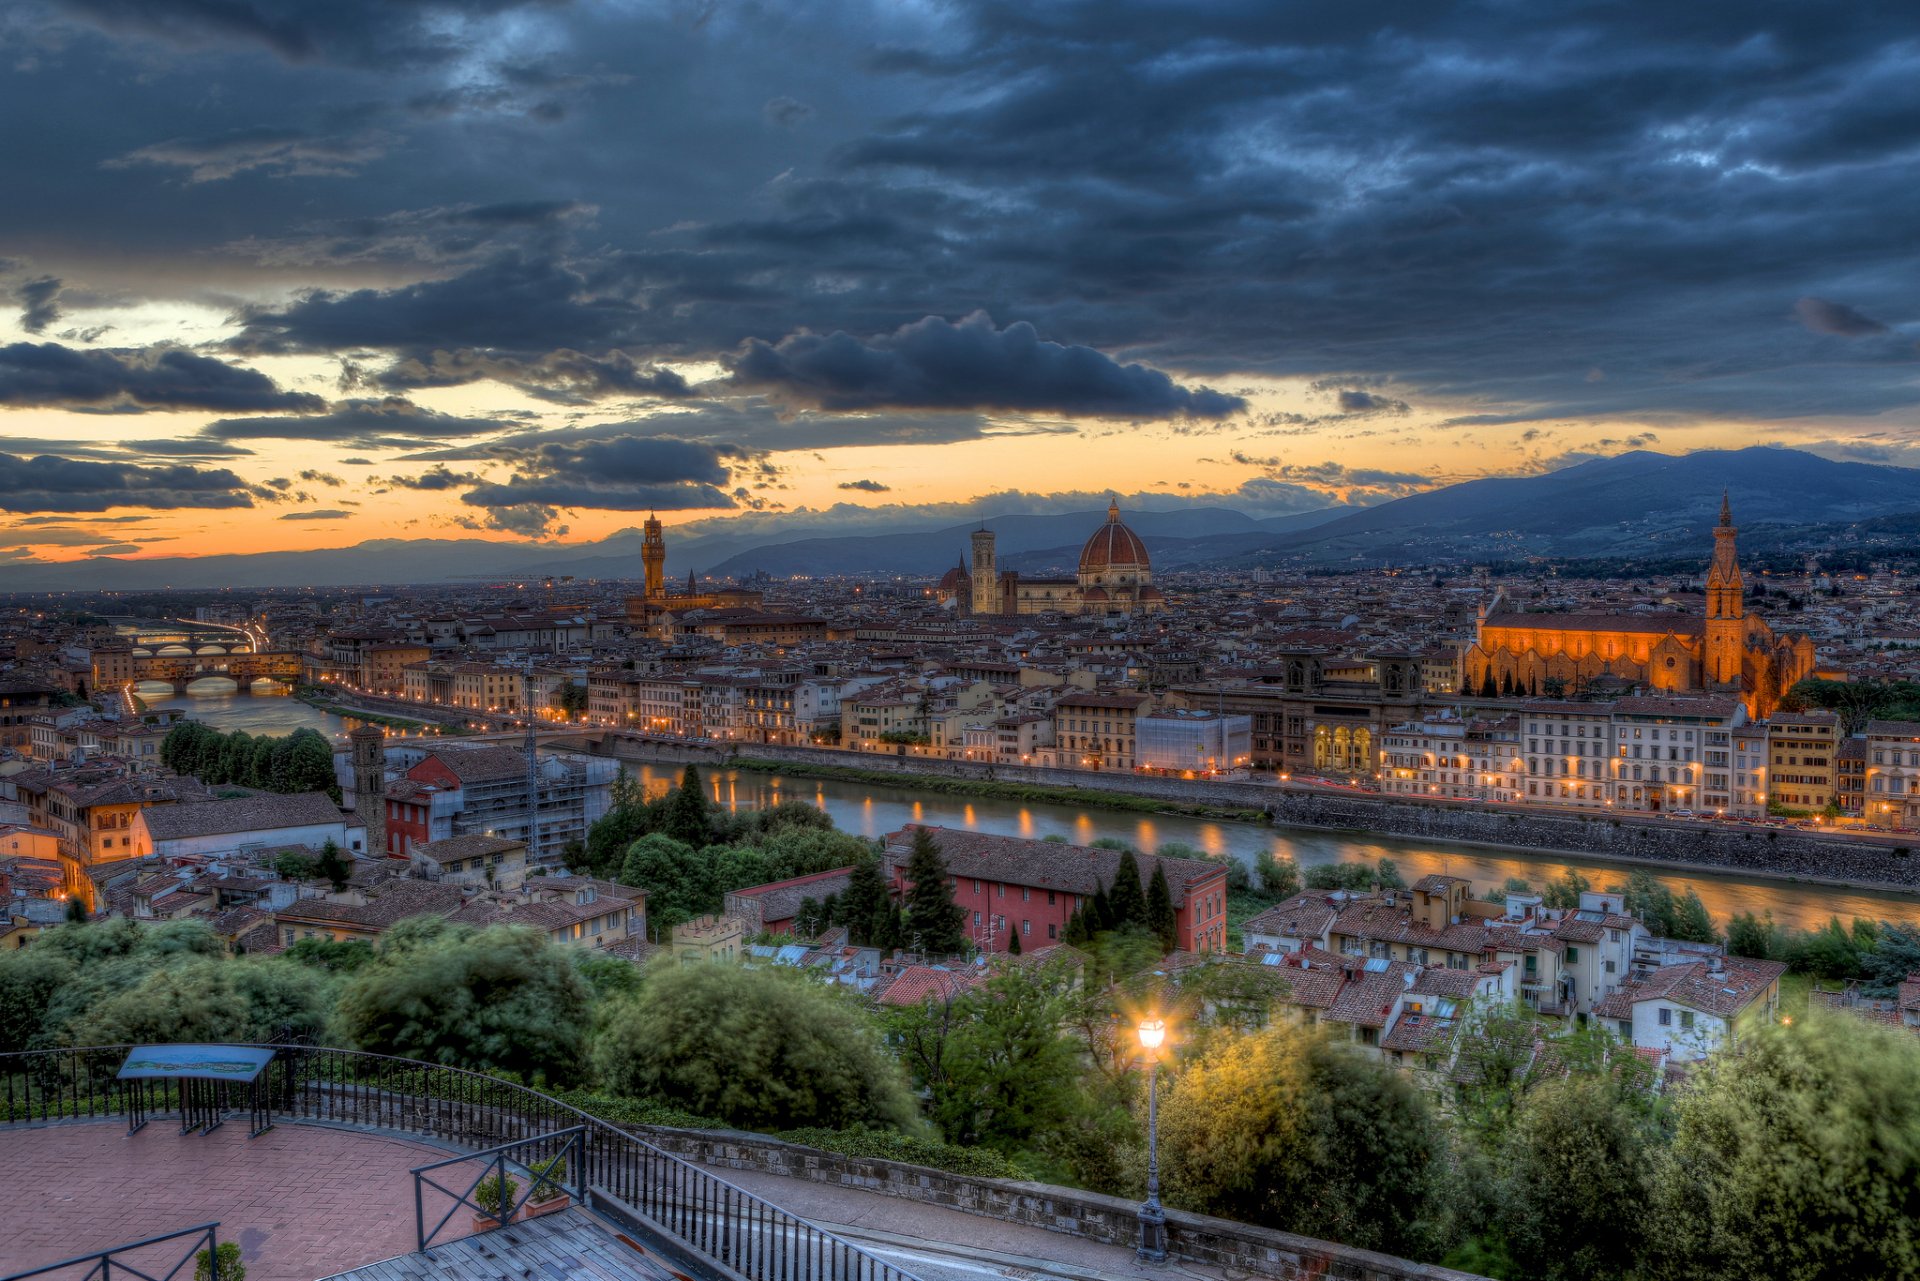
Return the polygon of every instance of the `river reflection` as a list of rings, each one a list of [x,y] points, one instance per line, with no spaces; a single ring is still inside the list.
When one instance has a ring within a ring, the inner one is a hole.
[[[1078,845],[1113,836],[1142,851],[1177,842],[1249,862],[1263,849],[1291,857],[1303,868],[1343,861],[1393,859],[1408,881],[1433,872],[1471,879],[1477,893],[1517,876],[1538,885],[1567,867],[1578,868],[1596,887],[1623,884],[1632,866],[1589,857],[1576,858],[1267,827],[1262,825],[919,792],[909,788],[730,771],[709,771],[704,780],[711,800],[729,811],[759,808],[781,801],[810,803],[826,811],[842,830],[880,838],[908,823],[925,823],[1039,839],[1056,834]],[[1770,912],[1777,923],[1803,928],[1817,926],[1833,915],[1920,921],[1920,895],[1896,894],[1655,868],[1661,879],[1680,893],[1692,887],[1723,928],[1728,917],[1743,911]],[[678,781],[680,766],[637,766],[636,772],[650,796],[662,794]]]

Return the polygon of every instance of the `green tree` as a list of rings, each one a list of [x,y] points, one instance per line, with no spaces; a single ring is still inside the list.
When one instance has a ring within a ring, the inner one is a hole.
[[[694,848],[658,831],[633,842],[615,878],[621,883],[647,890],[649,923],[664,934],[675,925],[716,910],[721,895],[713,878],[713,865]]]
[[[945,1064],[929,1102],[932,1116],[950,1142],[1013,1151],[1062,1124],[1076,1107],[1077,1048],[1061,1031],[1063,1012],[1060,996],[1043,976],[1016,967],[958,1001],[954,1029],[944,1040]]]
[[[786,970],[713,964],[680,966],[669,963],[652,966],[639,993],[610,1012],[594,1056],[602,1080],[616,1093],[643,1098],[657,1098],[741,1128],[764,1130],[811,1126],[912,1128],[918,1115],[899,1065],[886,1053],[875,1028],[851,996]]]
[[[510,1071],[534,1080],[566,1085],[579,1076],[590,1018],[587,987],[571,963],[568,952],[532,929],[498,926],[480,931],[425,916],[400,923],[383,936],[374,962],[354,972],[341,992],[337,1021],[349,1044],[361,1049],[484,1071]]]
[[[317,1042],[326,1026],[329,1010],[324,979],[314,971],[274,958],[225,959],[203,957],[150,970],[134,985],[92,1004],[69,1028],[67,1039],[74,1044],[114,1044],[124,1042],[198,1041],[203,1042],[272,1041]]]
[[[1261,850],[1255,854],[1252,872],[1252,879],[1260,895],[1269,900],[1278,901],[1293,897],[1301,891],[1301,873],[1296,861],[1290,856],[1277,856],[1270,850]]]
[[[1677,905],[1672,890],[1645,869],[1636,869],[1630,873],[1623,901],[1627,912],[1638,917],[1656,937],[1671,937],[1677,917]]]
[[[335,771],[333,751],[327,740],[315,730],[304,728],[294,732],[286,741],[286,758],[283,778],[278,778],[275,790],[290,793],[314,791],[327,793],[337,804],[342,798]]]
[[[323,845],[319,856],[314,865],[314,874],[329,881],[331,888],[337,892],[344,890],[348,885],[352,870],[350,863],[334,840],[328,839]]]
[[[1788,949],[1788,941],[1785,931],[1775,924],[1770,909],[1757,916],[1751,912],[1737,914],[1730,920],[1726,946],[1731,955],[1767,960],[1785,959]]]
[[[374,959],[374,949],[371,943],[362,939],[340,940],[317,937],[301,939],[289,946],[282,955],[288,961],[333,973],[353,973]]]
[[[1677,904],[1671,937],[1680,940],[1707,943],[1718,942],[1719,936],[1708,911],[1695,890],[1689,888],[1686,894]]]
[[[712,818],[709,804],[704,794],[701,776],[696,764],[685,765],[679,785],[667,798],[657,828],[672,838],[697,848],[708,843],[712,834]]]
[[[1186,1064],[1167,1089],[1160,1116],[1163,1165],[1171,1203],[1183,1208],[1376,1250],[1407,1254],[1419,1243],[1418,1224],[1428,1208],[1440,1138],[1425,1099],[1398,1072],[1329,1042],[1319,1031],[1283,1025],[1244,1035],[1221,1035],[1211,1042],[1204,1060]]]
[[[1112,882],[1107,891],[1110,919],[1109,928],[1118,929],[1129,925],[1150,928],[1145,893],[1136,856],[1130,850],[1121,852]]]
[[[316,859],[294,848],[282,851],[275,856],[272,866],[274,871],[283,878],[290,880],[305,880],[316,876]]]
[[[847,888],[840,900],[841,917],[848,930],[849,941],[856,945],[870,945],[885,928],[885,918],[889,905],[889,895],[879,859],[870,854],[852,864]]]
[[[1572,910],[1579,907],[1581,894],[1592,889],[1592,883],[1576,868],[1566,867],[1560,876],[1547,881],[1542,893],[1543,907]]]
[[[1159,940],[1163,953],[1172,953],[1178,942],[1176,915],[1164,867],[1157,861],[1149,883],[1146,896],[1146,925]]]
[[[1377,861],[1375,873],[1375,884],[1382,889],[1399,889],[1406,888],[1406,882],[1393,859],[1384,856]]]
[[[1363,892],[1372,889],[1376,872],[1374,868],[1364,863],[1347,863],[1325,864],[1307,869],[1303,880],[1308,890],[1325,891],[1344,890],[1354,892]]]
[[[586,845],[586,863],[595,876],[618,878],[627,854],[634,841],[651,830],[653,816],[640,782],[624,772],[612,784],[609,810],[589,827]]]
[[[1522,1276],[1549,1281],[1574,1281],[1633,1275],[1647,1221],[1645,1208],[1650,1191],[1647,1169],[1651,1131],[1646,1112],[1637,1098],[1623,1097],[1619,1086],[1608,1077],[1575,1075],[1547,1080],[1525,1100],[1504,1150],[1506,1162],[1501,1216],[1510,1253]]]
[[[1920,930],[1909,924],[1888,923],[1881,926],[1872,947],[1862,954],[1863,990],[1868,994],[1878,996],[1893,996],[1905,978],[1920,972]]]
[[[948,871],[932,833],[925,826],[915,830],[905,874],[909,885],[905,898],[905,928],[910,946],[923,954],[935,956],[950,955],[962,951],[966,944],[963,928],[964,913],[954,900]]]
[[[1815,1009],[1789,1026],[1763,1024],[1743,1038],[1740,1053],[1715,1056],[1699,1066],[1671,1103],[1673,1140],[1658,1165],[1649,1212],[1641,1217],[1651,1231],[1649,1276],[1663,1281],[1748,1281],[1753,1278],[1792,1277],[1809,1281],[1920,1276],[1920,1055],[1910,1033],[1845,1019]]]
[[[75,966],[67,956],[37,943],[29,948],[0,951],[0,1053],[15,1053],[34,1048],[42,1048],[41,1038],[56,997],[75,976]]]

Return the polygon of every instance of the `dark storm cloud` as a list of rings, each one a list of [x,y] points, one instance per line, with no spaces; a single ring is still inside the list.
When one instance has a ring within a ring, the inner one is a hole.
[[[14,289],[15,297],[22,307],[21,328],[29,334],[40,334],[63,314],[57,300],[63,284],[58,278],[48,276],[28,280]]]
[[[327,509],[312,509],[285,513],[277,518],[283,521],[324,521],[348,519],[353,514],[345,510]]]
[[[1379,414],[1404,415],[1410,412],[1408,404],[1404,401],[1357,389],[1343,389],[1337,392],[1336,402],[1341,413],[1352,416],[1362,416]]]
[[[737,501],[722,489],[732,482],[732,465],[747,460],[744,451],[689,441],[624,437],[576,442],[552,442],[539,447],[505,483],[480,483],[462,495],[464,504],[489,509],[491,526],[522,532],[543,532],[561,508],[627,511],[733,508]]]
[[[1804,297],[1795,302],[1794,311],[1801,324],[1813,332],[1851,338],[1888,333],[1887,326],[1843,304],[1814,297]]]
[[[386,479],[386,483],[395,487],[434,492],[446,491],[479,484],[484,478],[478,474],[470,472],[455,473],[440,463],[414,476],[396,475]]]
[[[188,438],[184,439],[165,439],[131,440],[118,443],[117,448],[128,453],[152,457],[203,458],[251,456],[255,451],[234,444],[203,439]]]
[[[180,46],[241,45],[260,47],[290,62],[324,61],[387,68],[445,63],[471,49],[474,24],[518,8],[550,6],[553,0],[60,0],[58,7],[120,37],[163,40]]]
[[[842,490],[860,491],[871,493],[879,493],[890,492],[891,487],[879,482],[869,479],[838,483],[837,487]]]
[[[0,452],[0,510],[19,512],[95,512],[123,506],[162,509],[199,508],[241,508],[253,506],[243,481],[228,469],[204,470],[185,465],[145,467],[127,463],[104,463],[42,455],[29,458]]]
[[[62,73],[0,72],[14,108],[61,125],[20,140],[28,170],[50,176],[0,207],[0,236],[48,275],[93,280],[41,247],[87,237],[153,269],[141,286],[173,298],[245,281],[225,297],[293,297],[243,317],[240,349],[334,353],[376,371],[453,351],[527,364],[562,350],[646,370],[841,331],[865,349],[929,316],[991,315],[1190,386],[1239,373],[1392,378],[1393,395],[1479,419],[1867,416],[1915,402],[1912,281],[1920,272],[1920,12],[1909,6],[1582,6],[1523,23],[1494,3],[1327,7],[1238,2],[798,6],[772,20],[765,9],[419,4],[91,0],[83,10],[117,38],[44,42],[37,55]],[[598,206],[590,233],[577,215],[498,231],[431,212],[518,204]],[[793,359],[780,391],[826,392],[835,383]],[[263,180],[300,167],[357,171],[313,181]],[[1795,314],[1800,299],[1846,299],[1842,313]],[[190,286],[165,269],[182,260],[206,264]],[[559,399],[599,392],[524,380]],[[568,111],[539,119],[540,103],[565,92]]]
[[[753,340],[728,362],[734,384],[833,410],[876,408],[995,409],[1141,418],[1184,416],[1219,418],[1244,407],[1244,400],[1205,388],[1183,388],[1165,374],[1138,364],[1122,365],[1094,349],[1043,341],[1030,323],[1018,322],[999,330],[983,311],[955,323],[932,315],[868,342],[846,333],[791,335],[774,344]]]
[[[147,145],[105,162],[108,168],[149,166],[182,169],[191,183],[218,181],[253,171],[272,177],[337,177],[351,174],[386,152],[390,141],[379,134],[319,135],[284,129],[252,128],[210,137],[173,139]]]
[[[324,400],[311,394],[281,391],[266,375],[175,347],[78,350],[51,343],[17,343],[0,347],[0,406],[141,410],[273,410],[303,412],[324,408]]]
[[[338,401],[326,412],[300,417],[255,417],[218,419],[202,429],[208,437],[218,440],[255,439],[285,439],[355,443],[372,447],[416,444],[423,440],[466,437],[502,430],[510,425],[506,420],[462,417],[424,408],[400,397],[356,398]]]
[[[555,351],[533,359],[519,359],[464,350],[406,358],[372,376],[372,381],[383,388],[399,390],[460,385],[484,379],[499,381],[535,397],[561,404],[584,404],[613,396],[679,398],[692,394],[685,377],[668,368],[641,365],[624,352],[614,351],[600,358],[569,350]]]

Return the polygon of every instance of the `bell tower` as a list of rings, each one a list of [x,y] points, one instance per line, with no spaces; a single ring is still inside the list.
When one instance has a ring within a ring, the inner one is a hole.
[[[991,615],[1000,613],[998,596],[999,580],[996,571],[995,534],[984,526],[971,535],[972,564],[971,573],[971,613],[975,615]]]
[[[1703,638],[1703,676],[1710,688],[1739,689],[1743,675],[1747,627],[1744,604],[1744,584],[1737,558],[1736,540],[1737,529],[1733,524],[1728,496],[1724,494],[1720,517],[1714,532],[1715,546],[1706,581],[1706,608]]]
[[[354,786],[354,811],[366,828],[368,857],[380,858],[388,854],[385,826],[385,733],[379,726],[368,723],[357,727],[348,735]]]
[[[644,538],[642,552],[644,571],[644,595],[647,600],[656,600],[664,596],[664,569],[665,551],[662,525],[655,514],[651,514],[643,526]]]

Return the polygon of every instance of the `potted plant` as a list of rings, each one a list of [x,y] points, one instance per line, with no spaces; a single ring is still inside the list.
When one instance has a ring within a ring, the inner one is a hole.
[[[567,1164],[565,1156],[556,1156],[544,1164],[536,1164],[528,1167],[532,1183],[523,1217],[530,1218],[563,1210],[570,1206],[571,1200],[566,1190]]]
[[[474,1189],[473,1200],[481,1212],[473,1216],[473,1229],[476,1233],[506,1226],[512,1213],[518,1186],[518,1182],[502,1171],[481,1180]]]
[[[195,1281],[244,1281],[246,1270],[241,1258],[241,1246],[235,1242],[230,1241],[217,1244],[217,1251],[201,1250],[196,1254]],[[215,1266],[217,1259],[217,1277]]]

